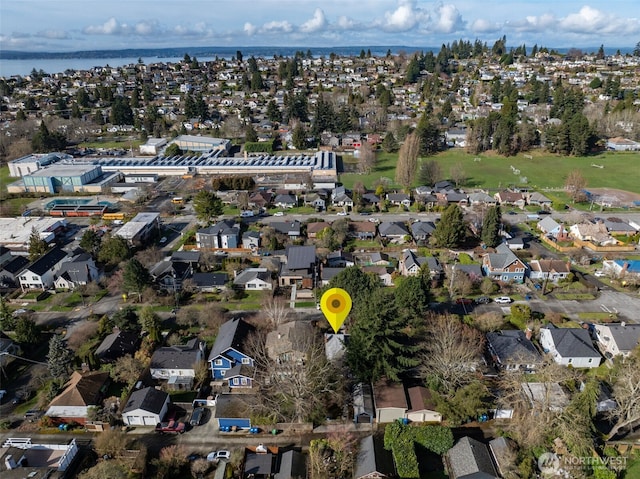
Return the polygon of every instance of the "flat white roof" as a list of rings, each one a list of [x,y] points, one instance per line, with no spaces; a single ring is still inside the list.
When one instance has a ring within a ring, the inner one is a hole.
[[[43,217],[20,217],[18,218],[0,218],[0,244],[7,245],[15,245],[28,244],[33,227],[40,233],[50,232],[59,225],[67,222],[59,218]]]
[[[81,176],[86,173],[94,170],[99,167],[95,165],[63,165],[58,164],[38,170],[30,174],[30,176],[53,177],[62,177]]]

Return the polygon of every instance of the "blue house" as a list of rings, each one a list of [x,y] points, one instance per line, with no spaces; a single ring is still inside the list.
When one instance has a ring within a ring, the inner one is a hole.
[[[518,283],[523,283],[527,267],[525,263],[514,254],[505,242],[495,248],[495,253],[488,253],[483,256],[482,268],[485,275],[495,280],[506,282],[512,281]]]
[[[221,325],[208,359],[214,380],[226,382],[231,389],[238,388],[252,388],[254,359],[244,353],[247,338],[254,328],[239,318],[235,318]]]

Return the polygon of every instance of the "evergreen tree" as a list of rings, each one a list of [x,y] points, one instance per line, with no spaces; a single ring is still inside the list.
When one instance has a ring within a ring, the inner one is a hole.
[[[394,292],[383,288],[379,288],[368,294],[367,300],[357,305],[356,318],[350,329],[350,338],[347,347],[347,362],[351,370],[360,381],[367,382],[373,382],[384,377],[394,381],[399,381],[399,375],[407,369],[418,365],[419,361],[416,355],[417,347],[412,345],[406,333],[408,324],[406,319],[399,314],[394,298]]]
[[[26,345],[36,345],[40,340],[40,329],[33,318],[24,316],[18,318],[15,325],[15,338],[17,342]]]
[[[351,297],[355,310],[361,304],[365,302],[370,294],[375,290],[383,286],[379,278],[373,274],[364,272],[358,267],[352,266],[344,269],[330,280],[329,284],[329,288],[341,288],[348,292]]]
[[[282,122],[282,114],[277,105],[275,100],[271,99],[267,105],[266,116],[269,121],[276,122]]]
[[[127,98],[120,96],[114,97],[113,103],[111,109],[110,122],[115,125],[133,125],[133,113]]]
[[[72,368],[72,362],[74,355],[72,351],[68,349],[62,335],[53,335],[49,342],[49,351],[47,357],[47,363],[49,372],[52,377],[66,382],[66,380]]]
[[[110,236],[103,239],[98,254],[98,260],[101,262],[113,265],[117,264],[121,261],[128,259],[131,255],[131,250],[126,240],[118,236]]]
[[[197,218],[201,221],[207,224],[211,223],[215,218],[223,214],[223,205],[221,200],[212,191],[202,190],[196,194],[193,201],[193,207]]]
[[[499,234],[501,226],[501,221],[500,206],[493,206],[488,209],[483,221],[481,237],[482,242],[488,247],[495,248],[500,242],[500,238]]]
[[[393,133],[391,132],[387,132],[383,140],[381,145],[383,150],[388,153],[392,152],[397,151],[398,147],[398,144]]]
[[[302,123],[298,123],[295,127],[292,133],[292,142],[295,148],[300,149],[306,149],[307,145],[307,132]]]
[[[92,229],[87,229],[84,233],[78,245],[93,256],[96,257],[100,248],[101,243],[101,239],[99,235]]]
[[[439,222],[437,224],[433,236],[435,242],[438,247],[453,248],[461,245],[466,237],[466,224],[464,220],[462,211],[457,204],[452,204],[444,211]]]
[[[29,249],[28,247],[30,261],[35,261],[46,253],[48,249],[48,245],[46,241],[42,239],[37,229],[33,227],[29,239]]]
[[[256,131],[251,124],[248,124],[245,129],[245,142],[257,142],[258,140],[258,136]]]
[[[141,298],[142,291],[151,284],[151,276],[147,269],[136,259],[132,258],[125,265],[123,273],[123,286],[127,292],[136,292],[139,298]]]
[[[0,330],[5,331],[9,331],[14,329],[15,323],[15,319],[12,314],[12,312],[9,308],[4,296],[0,296]]]

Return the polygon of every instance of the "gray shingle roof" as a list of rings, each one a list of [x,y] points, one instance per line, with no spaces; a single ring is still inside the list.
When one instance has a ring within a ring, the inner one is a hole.
[[[102,360],[114,360],[127,354],[133,354],[137,349],[139,341],[139,335],[135,332],[119,330],[106,336],[95,352],[95,356]]]
[[[514,362],[518,364],[532,364],[541,361],[541,355],[530,340],[527,339],[525,333],[519,330],[504,330],[506,331],[491,332],[487,333],[487,337],[488,345],[492,353],[496,355],[499,362],[503,364],[510,362]]]
[[[316,251],[315,246],[291,246],[287,248],[287,269],[290,270],[309,269],[316,263]]]
[[[158,414],[162,411],[162,408],[169,395],[165,392],[161,391],[151,387],[147,387],[133,392],[130,397],[123,411],[125,413],[140,409]]]
[[[385,450],[381,442],[381,438],[370,435],[365,437],[361,440],[355,467],[354,478],[357,479],[376,472],[386,475],[393,475],[395,471],[390,451]]]
[[[548,328],[557,352],[563,357],[598,357],[599,353],[594,349],[589,333],[586,329],[578,328]]]
[[[608,324],[612,337],[615,341],[617,346],[620,351],[631,351],[639,344],[640,338],[640,324],[625,324],[624,326],[620,324]]]
[[[46,252],[42,257],[35,261],[31,265],[27,266],[30,271],[38,275],[42,275],[48,271],[61,261],[66,257],[67,257],[67,253],[61,249],[56,247]]]
[[[498,477],[487,447],[486,445],[465,435],[447,452],[450,468],[450,475],[452,479],[470,478],[477,479],[492,479]]]
[[[402,236],[410,234],[406,227],[403,223],[395,222],[383,222],[378,225],[378,229],[380,236]]]
[[[204,348],[204,343],[195,338],[184,345],[179,345],[163,347],[157,349],[152,356],[150,366],[153,369],[193,369],[196,362],[197,362],[200,351],[200,344]]]
[[[242,347],[245,340],[253,328],[248,324],[239,318],[235,318],[224,323],[220,326],[219,331],[209,356],[209,361],[210,361],[219,356],[231,348],[235,349],[242,352]]]
[[[490,264],[492,268],[497,269],[504,269],[516,261],[520,261],[516,255],[511,251],[506,243],[503,243],[496,247],[496,253],[489,253],[488,255]]]
[[[281,454],[279,472],[274,475],[274,479],[297,479],[307,477],[305,456],[299,452],[292,449]]]

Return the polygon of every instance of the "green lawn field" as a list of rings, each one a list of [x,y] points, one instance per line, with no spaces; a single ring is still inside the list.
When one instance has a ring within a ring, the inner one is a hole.
[[[544,152],[530,152],[531,159],[525,158],[522,154],[515,157],[503,157],[491,154],[471,155],[460,149],[451,149],[429,158],[423,158],[419,161],[433,159],[439,163],[444,177],[448,178],[452,166],[461,164],[466,174],[467,180],[464,186],[468,188],[484,188],[493,190],[513,185],[524,185],[525,177],[527,186],[537,189],[562,187],[569,172],[578,169],[587,181],[587,188],[608,187],[640,193],[640,153],[626,152],[609,152],[587,157],[565,157]],[[397,154],[379,153],[376,169],[370,174],[345,173],[340,175],[340,180],[347,188],[351,188],[357,182],[361,182],[370,189],[381,177],[392,179],[392,186],[398,187],[394,182]],[[416,176],[414,186],[420,185]],[[520,174],[514,174],[515,169]]]

